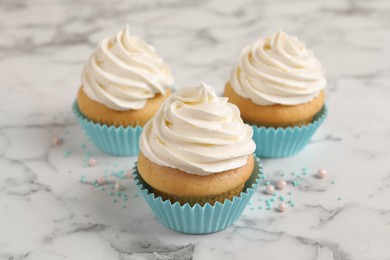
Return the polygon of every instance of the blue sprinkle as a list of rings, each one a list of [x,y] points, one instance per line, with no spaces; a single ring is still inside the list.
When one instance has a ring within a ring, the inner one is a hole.
[[[63,154],[64,157],[67,158],[71,155],[71,152],[69,150],[65,150]]]
[[[86,148],[87,145],[84,143],[82,143],[81,146],[81,148],[84,148],[82,149]]]
[[[273,197],[269,200],[272,202],[274,202],[275,199]]]
[[[292,195],[292,194],[291,190],[289,193],[288,191],[288,195]]]
[[[285,201],[285,197],[281,195],[280,197],[279,195],[279,200],[281,201]]]
[[[112,202],[115,203],[118,201],[115,199],[113,199]]]
[[[115,194],[111,191],[107,193],[111,196]]]
[[[294,175],[297,173],[293,172],[290,174],[294,176]]]
[[[300,181],[296,180],[297,181],[293,181],[293,186],[296,187],[300,185]]]
[[[266,186],[270,185],[270,181],[266,181],[265,184]]]
[[[262,209],[263,207],[262,206],[258,206],[258,209]]]
[[[331,184],[335,184],[336,183],[333,179],[331,182]]]
[[[127,207],[124,205],[122,205],[122,209],[125,209]]]

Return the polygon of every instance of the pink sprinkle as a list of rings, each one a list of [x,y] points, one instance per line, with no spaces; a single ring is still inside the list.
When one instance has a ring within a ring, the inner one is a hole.
[[[95,166],[96,164],[96,160],[94,158],[90,158],[88,161],[88,165],[91,167]]]
[[[278,181],[276,185],[277,189],[282,190],[287,186],[287,184],[285,180],[282,180]]]
[[[97,181],[100,185],[102,185],[106,184],[106,179],[103,177],[99,177]]]
[[[115,184],[115,189],[118,191],[120,191],[124,189],[124,187],[118,182],[116,183]]]
[[[321,170],[320,168],[317,172],[317,177],[321,179],[325,178],[327,173],[326,170],[321,168]]]
[[[275,187],[272,185],[268,185],[266,188],[266,193],[270,195],[272,195],[275,191]]]
[[[278,211],[280,212],[284,212],[286,208],[286,205],[284,203],[280,203],[278,206]]]
[[[52,144],[55,145],[60,145],[62,143],[62,139],[57,136],[53,136],[52,140]]]

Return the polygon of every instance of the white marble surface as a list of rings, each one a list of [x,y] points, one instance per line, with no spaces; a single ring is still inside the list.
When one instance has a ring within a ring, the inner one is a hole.
[[[363,259],[390,260],[390,122],[388,114],[390,107],[390,4],[388,0],[357,1],[350,0],[244,1],[203,0],[199,1],[98,1],[0,0],[0,7],[0,221],[0,259],[300,259]],[[265,172],[274,179],[279,179],[274,173],[280,169],[289,174],[307,165],[310,175],[303,178],[301,187],[289,187],[297,204],[283,213],[259,209],[262,187],[235,226],[216,234],[197,236],[180,234],[167,229],[158,223],[144,201],[136,195],[135,187],[130,180],[119,180],[127,187],[128,201],[113,203],[107,189],[102,191],[87,183],[79,183],[82,175],[89,183],[103,174],[131,169],[135,159],[109,157],[96,150],[86,139],[69,110],[79,86],[82,65],[99,40],[120,30],[128,22],[133,32],[151,43],[172,67],[178,87],[204,81],[215,86],[220,94],[242,47],[262,35],[270,33],[280,27],[304,40],[325,65],[329,82],[327,90],[330,115],[308,147],[299,155],[285,159],[265,160]],[[325,180],[316,180],[311,174],[320,167],[325,167],[330,174]],[[83,166],[86,151],[98,160],[97,166],[89,169]],[[62,146],[51,147],[52,135],[64,137]],[[67,150],[71,152],[69,157],[63,157]]]

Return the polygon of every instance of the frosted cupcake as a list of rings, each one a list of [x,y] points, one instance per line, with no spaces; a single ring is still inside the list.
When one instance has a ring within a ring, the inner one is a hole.
[[[147,123],[140,138],[140,153],[135,174],[141,184],[140,189],[145,191],[144,195],[162,223],[167,226],[176,230],[192,233],[191,228],[196,229],[193,225],[198,224],[204,225],[203,221],[212,221],[208,218],[216,207],[225,207],[229,204],[229,209],[223,217],[225,221],[227,216],[238,215],[253,192],[260,173],[260,166],[252,154],[256,148],[252,138],[252,128],[241,121],[239,109],[234,105],[227,102],[227,98],[218,97],[213,88],[205,84],[196,87],[183,88],[173,93],[160,108],[152,120]],[[175,220],[181,214],[193,214],[194,208],[203,212],[207,216],[201,217],[193,223],[182,223],[177,227]],[[172,216],[162,216],[158,208],[171,211]],[[218,231],[211,226],[209,231],[193,231],[197,233],[205,233]]]
[[[245,122],[253,124],[255,132],[254,139],[259,148],[256,152],[259,156],[270,157],[279,157],[292,155],[302,149],[323,120],[326,113],[324,89],[326,85],[326,81],[321,63],[305,45],[298,38],[290,36],[280,30],[273,35],[261,38],[254,43],[244,48],[240,56],[238,65],[232,71],[229,81],[226,85],[224,95],[229,98],[229,102],[237,105]]]
[[[170,95],[173,82],[170,69],[156,53],[154,48],[136,36],[130,35],[128,25],[115,36],[102,40],[85,65],[82,74],[82,82],[74,109],[87,133],[99,148],[106,152],[117,155],[138,155],[138,140],[141,129],[136,129],[143,126],[156,112],[164,100]]]

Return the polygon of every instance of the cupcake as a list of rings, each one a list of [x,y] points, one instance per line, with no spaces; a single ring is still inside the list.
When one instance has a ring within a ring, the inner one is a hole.
[[[109,37],[101,41],[84,66],[81,79],[82,84],[78,92],[77,101],[74,105],[74,110],[84,128],[95,144],[105,152],[116,155],[138,155],[138,141],[141,128],[156,112],[165,99],[170,95],[173,82],[170,67],[156,54],[155,49],[136,36],[130,35],[128,25],[115,36]]]
[[[176,230],[189,233],[205,233],[214,232],[227,227],[228,223],[232,224],[242,211],[254,191],[261,169],[259,162],[253,155],[255,145],[252,139],[253,130],[250,126],[243,123],[239,110],[235,105],[227,102],[227,98],[218,97],[212,87],[203,83],[199,86],[180,89],[170,96],[160,108],[154,117],[145,126],[140,138],[140,151],[135,176],[136,181],[149,203],[161,222],[165,225]],[[205,228],[205,223],[213,220],[218,221],[225,220],[224,224],[219,223]],[[177,219],[184,214],[189,217],[188,222]],[[200,215],[195,218],[193,214],[198,211]],[[223,214],[220,208],[228,207]]]
[[[273,36],[261,38],[254,43],[243,49],[240,56],[238,65],[233,69],[229,81],[225,87],[224,95],[229,98],[229,102],[239,106],[243,120],[254,126],[254,138],[258,148],[255,154],[265,157],[282,157],[294,154],[303,148],[307,143],[325,117],[326,113],[324,89],[326,85],[326,81],[321,63],[305,45],[298,38],[288,35],[279,29]]]

